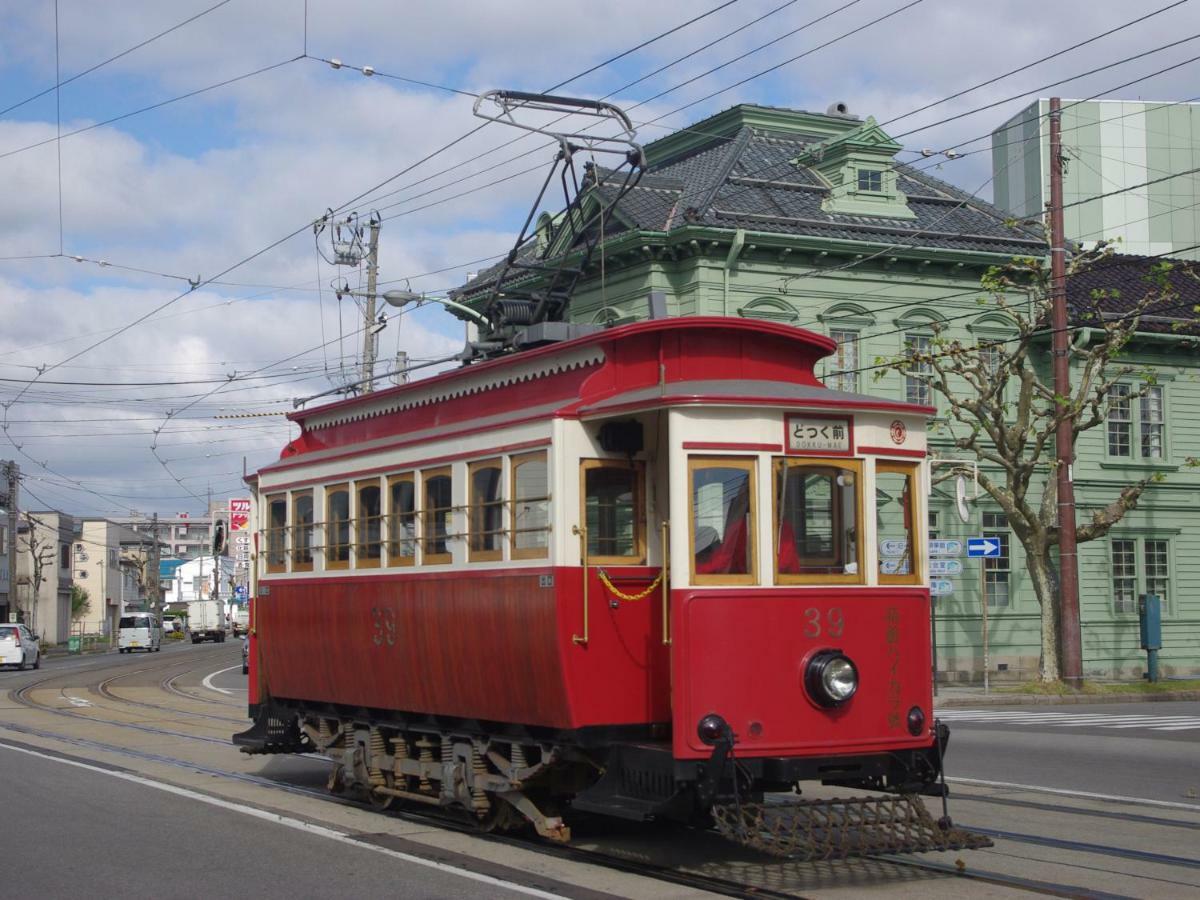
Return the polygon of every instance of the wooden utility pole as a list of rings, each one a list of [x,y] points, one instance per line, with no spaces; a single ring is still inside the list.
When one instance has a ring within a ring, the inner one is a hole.
[[[1057,481],[1057,504],[1059,535],[1059,581],[1060,603],[1059,616],[1060,670],[1062,678],[1077,687],[1082,678],[1082,663],[1075,500],[1072,480],[1074,455],[1074,417],[1070,408],[1070,341],[1066,291],[1066,254],[1063,212],[1063,158],[1061,142],[1061,103],[1059,98],[1050,98],[1049,104],[1050,164],[1050,193],[1052,340],[1053,377],[1059,421],[1056,429]]]
[[[4,475],[6,482],[8,523],[7,532],[8,606],[9,614],[15,613],[19,607],[16,600],[17,590],[17,549],[19,492],[19,468],[14,461],[4,463]]]

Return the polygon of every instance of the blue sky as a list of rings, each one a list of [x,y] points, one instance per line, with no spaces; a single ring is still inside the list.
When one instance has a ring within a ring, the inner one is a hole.
[[[1162,7],[1104,0],[989,4],[894,0],[683,2],[529,2],[333,0],[58,0],[57,46],[64,79],[216,5],[194,21],[61,88],[61,130],[70,131],[288,59],[279,69],[37,148],[11,153],[57,134],[53,93],[0,116],[0,256],[59,253],[59,152],[61,148],[62,251],[117,265],[57,258],[0,261],[0,395],[11,427],[0,431],[0,458],[16,457],[45,504],[84,514],[199,509],[204,491],[237,492],[243,456],[251,468],[273,457],[292,431],[280,417],[214,418],[288,409],[291,398],[327,390],[355,363],[355,310],[333,298],[331,283],[360,276],[320,264],[307,223],[475,127],[470,97],[358,72],[361,65],[471,93],[494,87],[541,90],[712,8],[713,14],[562,89],[599,97],[671,61],[683,60],[615,98],[628,107],[744,53],[748,56],[635,111],[635,122],[648,120],[803,53],[806,57],[640,131],[646,142],[740,101],[819,110],[840,99],[860,115],[888,120]],[[459,284],[479,259],[506,251],[537,187],[538,173],[485,188],[487,182],[552,158],[552,151],[482,170],[537,144],[531,139],[497,152],[516,133],[492,126],[368,195],[355,209],[394,204],[385,215],[443,202],[384,222],[381,277],[435,292]],[[895,134],[1002,99],[1001,105],[903,138],[909,151],[969,146],[1039,94],[1038,86],[1192,34],[1200,17],[1188,1],[1118,33],[889,126]],[[0,110],[54,84],[56,38],[53,0],[0,6]],[[382,355],[440,356],[461,346],[461,325],[434,307],[395,320],[382,335]],[[1200,53],[1200,40],[1057,88],[1062,96],[1086,96]],[[1196,63],[1122,91],[1124,98],[1182,99],[1194,93]],[[989,198],[989,153],[944,162],[934,174]],[[183,277],[208,278],[298,229],[300,233],[191,294]],[[228,377],[235,380],[211,396],[212,384],[165,384]],[[421,184],[428,175],[481,154],[482,158]],[[151,382],[144,388],[113,387],[112,382]],[[344,60],[335,71],[320,57]],[[39,365],[50,370],[31,385]]]

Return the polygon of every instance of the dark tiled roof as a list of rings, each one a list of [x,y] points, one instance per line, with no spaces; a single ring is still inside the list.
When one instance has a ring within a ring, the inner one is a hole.
[[[1068,304],[1075,322],[1086,325],[1097,307],[1106,319],[1129,315],[1148,295],[1157,295],[1163,292],[1163,277],[1171,293],[1150,304],[1142,315],[1137,330],[1146,332],[1200,334],[1200,261],[1122,254],[1099,260],[1087,269],[1071,276],[1067,283]]]
[[[619,220],[605,231],[612,236],[628,227],[665,233],[691,223],[733,230],[739,228],[781,234],[889,244],[901,249],[909,246],[1027,256],[1043,247],[1040,229],[1012,222],[1006,214],[986,202],[911,166],[895,163],[900,190],[906,194],[914,219],[832,213],[821,208],[831,188],[815,170],[792,162],[810,145],[826,139],[822,136],[771,131],[743,124],[739,130],[728,136],[717,135],[678,154],[656,162],[619,206]],[[479,274],[470,287],[480,287],[496,276],[497,266]],[[610,198],[620,181],[599,190]],[[532,254],[532,239],[520,256]],[[702,123],[691,130],[702,131]]]

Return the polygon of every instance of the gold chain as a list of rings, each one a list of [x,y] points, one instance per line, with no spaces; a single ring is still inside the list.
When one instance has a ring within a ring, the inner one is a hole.
[[[650,585],[638,594],[634,595],[627,594],[615,587],[608,577],[606,572],[601,569],[598,573],[600,579],[610,592],[620,599],[627,602],[635,602],[644,599],[656,590],[662,581],[664,575],[661,571]]]

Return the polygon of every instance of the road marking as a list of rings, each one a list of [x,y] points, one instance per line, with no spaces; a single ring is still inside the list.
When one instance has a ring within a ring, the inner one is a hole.
[[[555,900],[562,900],[562,895],[544,891],[433,860],[375,845],[355,838],[349,834],[301,820],[197,792],[192,790],[130,773],[106,769],[101,767],[40,752],[0,741],[1,748],[94,772],[156,789],[192,800],[282,825],[287,827],[374,852],[406,862],[530,896]]]
[[[952,709],[936,712],[935,716],[948,722],[971,722],[994,725],[1039,725],[1063,728],[1078,728],[1089,727],[1113,729],[1132,729],[1137,728],[1160,731],[1200,730],[1200,717],[1176,715],[1077,713],[998,711]]]
[[[210,681],[216,676],[232,670],[241,668],[241,663],[211,673],[202,680],[202,686],[211,690],[228,695],[232,695],[234,691],[217,687]]]
[[[951,783],[1032,791],[1088,799],[1110,801],[1200,812],[1200,804],[1195,804],[1095,793],[1033,785],[986,780],[963,777],[948,777],[947,781]]]
[[[75,707],[91,707],[92,705],[89,701],[83,698],[80,698],[69,695],[65,695],[67,700]]]

